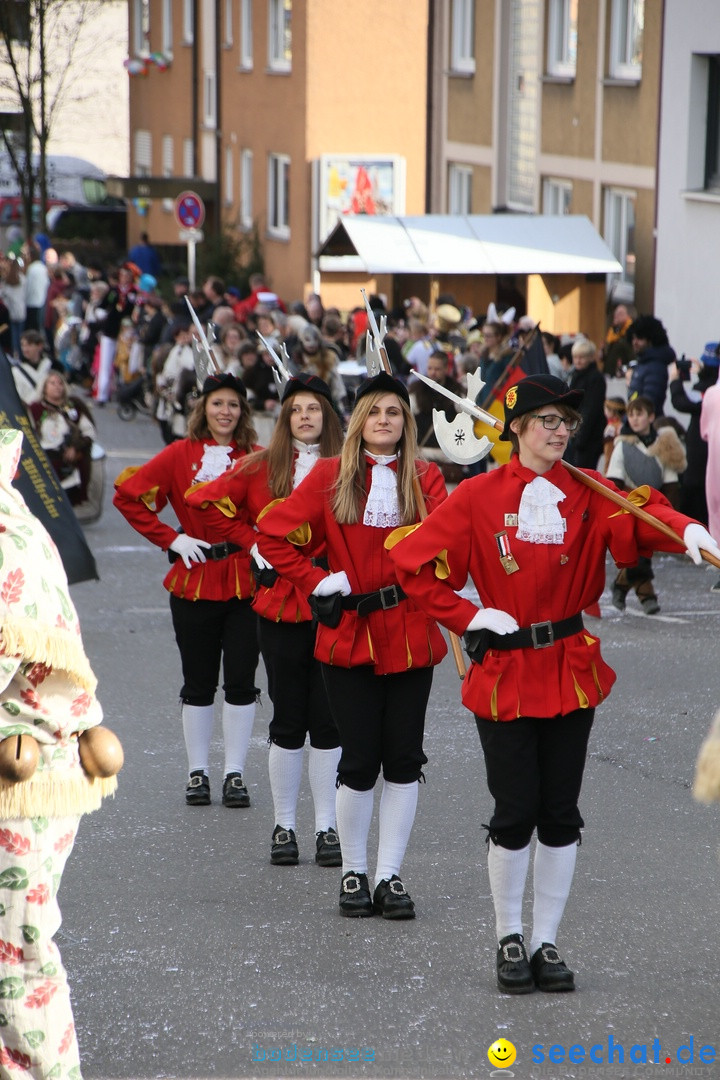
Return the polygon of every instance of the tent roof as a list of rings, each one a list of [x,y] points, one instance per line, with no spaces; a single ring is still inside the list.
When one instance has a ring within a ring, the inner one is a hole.
[[[555,273],[600,274],[621,272],[622,267],[585,215],[557,215],[498,214],[494,215],[346,216],[339,221],[318,250],[320,271],[364,271],[370,274],[394,273],[433,274],[550,274]]]

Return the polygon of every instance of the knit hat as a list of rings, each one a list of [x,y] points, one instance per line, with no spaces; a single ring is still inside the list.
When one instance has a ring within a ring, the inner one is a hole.
[[[584,395],[583,391],[569,390],[563,380],[551,375],[540,374],[525,377],[507,389],[504,396],[505,424],[503,431],[499,436],[500,440],[509,440],[511,421],[533,410],[552,404],[561,404],[574,409],[578,408]]]
[[[354,404],[356,405],[360,398],[372,392],[394,393],[400,397],[409,405],[410,403],[409,393],[406,387],[401,381],[383,371],[371,378],[367,378],[360,383],[356,391]]]
[[[720,356],[717,354],[720,349],[720,343],[716,342],[707,342],[704,347],[704,351],[700,359],[701,364],[705,367],[716,367],[720,366]]]

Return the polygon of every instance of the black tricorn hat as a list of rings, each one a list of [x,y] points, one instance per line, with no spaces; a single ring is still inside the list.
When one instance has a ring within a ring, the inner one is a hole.
[[[303,391],[323,396],[332,404],[332,398],[329,386],[319,377],[307,372],[302,372],[290,378],[283,389],[281,399],[283,403],[290,397],[299,392]]]
[[[360,398],[370,393],[376,392],[387,393],[393,393],[400,397],[410,406],[410,400],[408,390],[402,382],[382,370],[379,374],[371,378],[367,378],[360,383],[356,391],[354,404],[356,405]]]
[[[201,395],[204,396],[222,389],[229,389],[234,391],[243,398],[247,399],[247,392],[243,382],[230,373],[225,373],[214,373],[207,376],[202,386]]]
[[[569,390],[564,381],[549,374],[540,374],[525,377],[507,389],[504,396],[505,424],[503,431],[499,436],[499,440],[509,440],[510,421],[535,409],[554,404],[564,405],[573,409],[578,409],[584,395],[583,391]]]

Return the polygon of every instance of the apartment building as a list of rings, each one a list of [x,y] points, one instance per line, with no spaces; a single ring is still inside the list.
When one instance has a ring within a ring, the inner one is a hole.
[[[662,57],[662,0],[436,0],[434,15],[432,77],[430,81],[431,157],[430,209],[437,213],[481,214],[502,211],[587,215],[624,268],[611,282],[614,297],[633,302],[641,312],[653,310],[655,199],[660,70]]]
[[[428,0],[366,0],[361,5],[338,0],[129,0],[130,63],[138,62],[130,81],[131,174],[135,195],[145,190],[141,216],[130,215],[130,243],[143,230],[160,244],[180,242],[173,198],[184,186],[204,197],[208,214],[204,231],[228,228],[247,233],[255,227],[272,287],[285,298],[300,298],[316,285],[315,250],[343,212],[423,213],[426,205]],[[334,302],[353,306],[359,298],[336,295]]]

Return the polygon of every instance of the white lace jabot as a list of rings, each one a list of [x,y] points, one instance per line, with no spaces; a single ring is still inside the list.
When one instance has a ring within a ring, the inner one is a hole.
[[[372,466],[371,482],[363,518],[363,524],[378,528],[397,527],[401,522],[397,492],[397,474],[389,467],[389,463],[397,460],[397,455],[368,455],[368,459]]]
[[[206,482],[216,479],[226,471],[231,464],[230,457],[232,446],[209,444],[204,447],[200,468],[195,477],[195,482]]]
[[[293,448],[297,452],[297,456],[294,467],[293,480],[293,489],[297,487],[313,468],[320,456],[320,444],[314,444],[308,445],[303,443],[299,440],[293,439]]]
[[[518,512],[518,539],[531,543],[544,544],[561,544],[564,540],[567,522],[562,517],[558,508],[558,503],[566,498],[564,493],[542,476],[536,476],[534,480],[526,485],[523,491]]]

